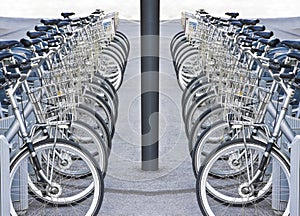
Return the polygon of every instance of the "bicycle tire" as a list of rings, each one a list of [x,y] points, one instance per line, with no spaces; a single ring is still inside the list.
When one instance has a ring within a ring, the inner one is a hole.
[[[118,98],[118,95],[116,90],[112,84],[111,84],[109,80],[108,80],[103,76],[100,74],[95,73],[91,79],[91,81],[96,83],[100,86],[105,88],[113,95],[117,102],[118,100],[119,102]]]
[[[72,136],[68,138],[72,141],[76,143],[80,146],[84,147],[97,162],[98,163],[100,168],[103,173],[103,177],[105,177],[107,169],[108,163],[108,158],[110,153],[110,149],[108,145],[104,142],[103,138],[98,134],[96,130],[86,123],[78,120],[71,123],[70,129],[71,135]]]
[[[198,100],[196,99],[200,97],[204,94],[216,89],[216,87],[213,82],[212,82],[206,81],[208,82],[204,82],[198,85],[198,87],[193,89],[193,91],[188,94],[185,99],[183,103],[182,110],[182,114],[185,119],[187,115],[187,112],[188,108],[192,105],[193,101]]]
[[[76,116],[77,114],[76,120],[80,120],[86,122],[93,128],[97,131],[110,148],[111,148],[111,139],[112,137],[107,126],[101,116],[92,109],[83,104],[78,104],[80,105],[76,107]]]
[[[99,84],[94,81],[88,83],[83,87],[89,90],[89,91],[96,94],[98,98],[99,97],[102,98],[108,105],[110,107],[115,120],[117,119],[118,115],[118,102],[116,97],[107,89],[105,87],[99,86]]]
[[[251,185],[246,187],[246,180],[241,178],[249,174],[241,174],[234,177],[233,176],[215,179],[215,177],[210,175],[211,170],[216,169],[233,169],[241,163],[241,159],[228,161],[222,160],[227,155],[232,156],[234,152],[238,152],[238,150],[244,151],[249,157],[252,152],[260,155],[265,153],[266,144],[257,140],[251,139],[237,139],[220,146],[207,157],[200,168],[197,176],[196,189],[197,200],[201,211],[204,215],[239,215],[242,211],[244,215],[275,215],[279,214],[285,216],[289,215],[289,206],[290,172],[289,174],[290,165],[288,159],[275,146],[271,149],[269,167],[263,177],[263,181],[256,182],[255,188]],[[251,161],[251,164],[244,166],[252,169],[253,173],[249,170],[253,177],[259,164],[260,158],[256,161]],[[279,203],[275,212],[271,203]],[[231,181],[236,183],[230,185],[227,181]],[[213,184],[218,184],[218,188],[213,187]],[[274,177],[276,169],[278,176]],[[216,206],[221,204],[222,208]]]
[[[206,82],[207,80],[207,76],[204,74],[202,74],[196,77],[189,83],[188,84],[183,92],[182,97],[181,103],[183,106],[185,98],[188,97],[189,94],[195,90],[198,86],[202,84],[202,82]]]
[[[92,109],[99,115],[100,115],[105,122],[108,128],[111,135],[113,136],[114,132],[114,127],[115,121],[116,123],[115,117],[112,113],[111,107],[100,97],[97,96],[97,94],[87,90],[87,92],[86,90],[82,96],[82,101],[80,102],[84,104],[87,106]]]
[[[95,161],[86,150],[80,147],[74,143],[66,140],[56,139],[47,139],[34,144],[35,150],[38,156],[45,154],[50,156],[54,150],[66,153],[73,156],[71,160],[68,160],[68,166],[63,162],[64,169],[68,169],[71,172],[81,169],[85,169],[89,170],[89,174],[81,178],[75,175],[67,177],[58,173],[51,172],[52,184],[51,189],[49,185],[45,187],[45,183],[41,183],[36,180],[30,161],[30,153],[25,147],[11,160],[10,171],[11,200],[10,198],[11,215],[15,216],[19,213],[29,215],[52,215],[54,211],[58,215],[65,215],[66,212],[71,215],[80,213],[80,215],[96,215],[99,211],[103,200],[104,184],[101,170]],[[38,157],[43,170],[48,169],[52,168],[44,157]],[[61,162],[58,157],[53,157],[52,162],[57,162],[57,167]],[[24,178],[19,178],[22,173]]]
[[[230,128],[227,122],[225,121],[217,121],[204,130],[198,137],[194,146],[192,153],[192,162],[193,170],[195,177],[197,177],[198,171],[201,165],[207,156],[211,152],[225,141],[227,141],[228,137],[223,137],[228,133],[226,133]]]
[[[215,91],[213,90],[211,91],[210,91],[201,95],[201,97],[197,98],[189,108],[187,112],[186,118],[184,119],[185,123],[185,131],[187,136],[191,135],[190,134],[191,129],[194,123],[193,120],[195,120],[198,112],[200,116],[209,106],[212,106],[216,104],[216,102],[217,96]]]
[[[220,120],[225,120],[224,113],[224,109],[220,104],[216,104],[216,105],[204,111],[197,119],[193,125],[193,126],[191,129],[190,136],[189,134],[188,140],[189,148],[190,152],[192,152],[194,148],[197,138],[203,131],[211,126],[211,125]]]

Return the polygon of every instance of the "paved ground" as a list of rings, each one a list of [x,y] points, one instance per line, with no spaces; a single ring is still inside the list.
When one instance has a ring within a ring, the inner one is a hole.
[[[119,111],[119,116],[116,127],[116,134],[113,140],[113,146],[111,156],[109,160],[109,167],[105,181],[106,192],[101,210],[99,215],[112,216],[157,215],[161,216],[190,215],[201,215],[197,204],[195,192],[195,179],[192,172],[192,167],[188,152],[187,141],[184,134],[180,103],[181,93],[176,81],[169,50],[169,44],[173,35],[181,30],[179,20],[161,22],[161,34],[160,105],[160,170],[155,172],[147,172],[141,171],[140,152],[140,76],[139,22],[121,20],[119,30],[126,34],[130,40],[131,49],[123,85],[119,91],[120,106]],[[24,36],[26,31],[32,29],[39,19],[26,19],[0,18],[0,39],[18,39]],[[289,18],[287,19],[267,19],[261,20],[268,28],[275,31],[275,35],[282,39],[300,38],[300,18]]]
[[[129,58],[124,83],[119,91],[120,105],[120,117],[117,122],[116,131],[117,135],[114,139],[112,155],[109,162],[108,176],[105,180],[107,190],[101,211],[102,215],[198,215],[200,214],[197,204],[194,188],[195,182],[191,167],[187,146],[187,141],[184,134],[182,120],[180,114],[181,107],[180,102],[181,92],[177,84],[173,70],[171,58],[169,50],[169,44],[172,36],[180,30],[179,21],[171,22],[163,22],[161,25],[161,38],[160,93],[160,152],[159,171],[155,172],[147,172],[141,171],[140,152],[140,83],[140,66],[139,27],[138,23],[128,23],[120,24],[120,30],[124,32],[130,39],[132,49]]]

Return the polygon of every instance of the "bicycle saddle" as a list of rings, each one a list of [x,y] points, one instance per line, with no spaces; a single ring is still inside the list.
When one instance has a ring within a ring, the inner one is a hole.
[[[58,27],[62,27],[70,24],[70,21],[66,20],[62,20],[64,21],[60,21],[57,25]]]
[[[235,26],[240,27],[244,26],[243,25],[240,21],[236,20],[232,21],[230,23]]]
[[[18,42],[20,41],[14,40],[1,40],[0,43],[0,49],[5,49],[10,48],[20,43]]]
[[[13,56],[13,53],[7,51],[3,51],[1,52],[0,53],[0,61],[1,61],[6,58],[9,58]]]
[[[60,19],[42,19],[39,21],[45,25],[56,25],[62,20]]]
[[[35,39],[22,38],[20,41],[24,46],[25,47],[29,47],[31,46],[39,43],[42,42],[42,39],[37,38]]]
[[[52,26],[38,25],[36,27],[35,25],[35,30],[38,31],[49,31],[50,29],[54,29],[54,27]]]
[[[300,40],[283,40],[282,43],[283,44],[287,46],[292,49],[299,49],[300,51]]]
[[[269,39],[261,38],[257,41],[263,44],[270,45],[268,46],[274,47],[281,41],[277,38],[271,39]]]
[[[263,38],[268,39],[272,37],[274,35],[272,31],[256,31],[258,32],[254,32],[254,34]]]
[[[288,53],[287,56],[297,59],[299,62],[300,60],[300,52],[290,52],[292,53]]]
[[[266,28],[264,25],[252,25],[250,26],[249,26],[246,28],[256,32],[264,31]]]
[[[72,16],[76,14],[73,12],[62,12],[61,15],[62,16],[65,18],[70,18],[68,17]]]
[[[25,34],[32,39],[41,37],[42,36],[46,34],[46,32],[44,31],[29,31]]]
[[[240,22],[244,25],[257,25],[255,24],[259,23],[259,19],[239,19]]]
[[[235,18],[239,16],[239,13],[237,12],[226,12],[225,15],[227,15],[231,17],[231,18]]]

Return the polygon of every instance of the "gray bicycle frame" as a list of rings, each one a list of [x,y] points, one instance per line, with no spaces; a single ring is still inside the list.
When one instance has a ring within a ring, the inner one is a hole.
[[[5,135],[9,143],[10,143],[18,132],[20,127],[20,124],[18,120],[16,119],[14,119],[14,120],[7,131]],[[33,111],[33,106],[30,102],[28,103],[27,103],[23,111],[23,115],[25,118],[29,118],[28,117]]]

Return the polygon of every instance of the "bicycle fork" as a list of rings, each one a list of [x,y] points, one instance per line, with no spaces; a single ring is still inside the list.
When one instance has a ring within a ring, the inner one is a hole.
[[[19,123],[19,128],[21,135],[22,138],[30,154],[30,163],[32,164],[35,173],[39,182],[44,182],[50,185],[51,187],[51,182],[46,176],[42,170],[41,165],[39,161],[33,145],[32,141],[27,132],[25,122],[21,114],[19,109],[15,98],[14,97],[14,93],[19,85],[17,85],[13,88],[10,84],[7,90],[6,88],[6,94],[11,104],[14,115],[16,119]]]
[[[270,161],[270,154],[274,145],[277,143],[278,139],[281,129],[281,123],[283,122],[287,112],[290,100],[293,98],[294,94],[294,90],[291,88],[287,87],[286,89],[284,85],[281,86],[283,86],[287,96],[284,100],[280,113],[277,119],[275,119],[274,129],[272,134],[268,141],[263,155],[262,156],[258,169],[257,173],[254,176],[249,183],[249,185],[263,181],[263,178],[265,173],[267,169],[267,167]]]

